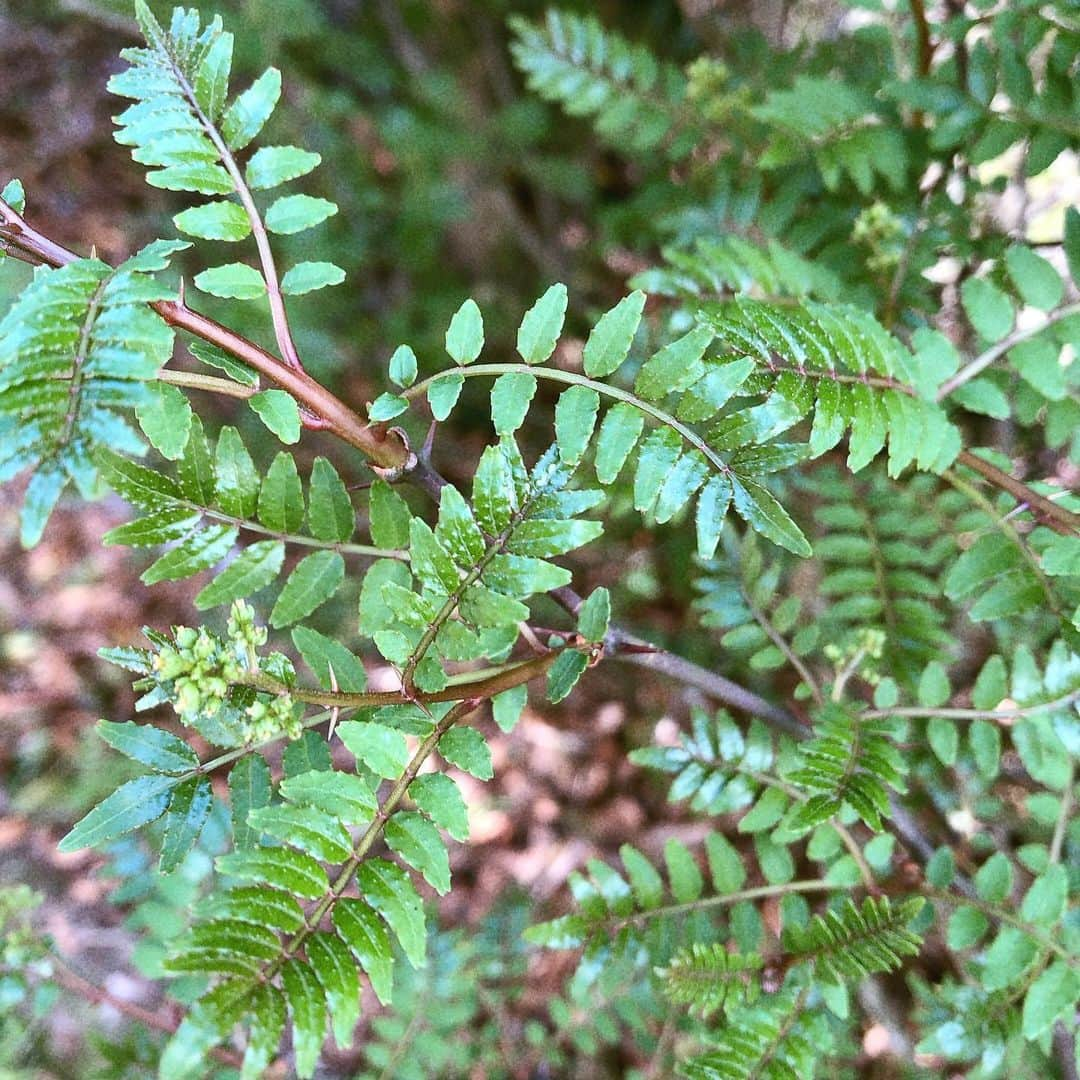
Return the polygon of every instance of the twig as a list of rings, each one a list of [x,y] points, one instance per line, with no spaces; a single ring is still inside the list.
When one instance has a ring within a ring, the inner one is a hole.
[[[956,459],[959,463],[973,470],[994,486],[1010,494],[1020,502],[1026,502],[1035,516],[1053,530],[1064,535],[1080,534],[1080,516],[1070,511],[1038,493],[1022,481],[1016,479],[969,450],[962,450]]]
[[[214,320],[191,309],[183,298],[175,301],[159,301],[151,305],[168,323],[218,347],[255,369],[292,395],[316,419],[317,424],[363,452],[374,467],[395,474],[410,467],[416,459],[402,431],[382,424],[365,424],[353,410],[305,372],[291,367],[259,346]],[[6,241],[41,262],[54,267],[64,266],[78,259],[78,255],[31,228],[20,215],[0,199],[0,228]]]
[[[1063,306],[1052,312],[1039,325],[1016,330],[967,363],[941,385],[937,394],[937,401],[942,400],[979,374],[1016,345],[1038,334],[1048,327],[1080,311],[1080,301]]]

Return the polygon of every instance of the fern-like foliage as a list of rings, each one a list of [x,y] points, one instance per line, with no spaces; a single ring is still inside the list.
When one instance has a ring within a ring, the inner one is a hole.
[[[849,432],[847,467],[857,473],[878,455],[889,440],[888,471],[894,478],[912,464],[938,472],[950,465],[960,448],[959,434],[933,399],[939,378],[929,353],[912,353],[867,313],[849,306],[806,303],[791,309],[749,300],[736,300],[722,306],[706,307],[701,316],[734,354],[755,359],[763,375],[771,378],[775,391],[793,404],[800,418],[813,409],[814,417],[809,439],[810,454],[816,457],[833,448]]]
[[[868,974],[894,970],[902,964],[903,958],[918,955],[922,938],[907,927],[924,906],[922,897],[915,897],[893,907],[888,897],[866,897],[860,907],[846,897],[841,907],[816,916],[804,927],[791,926],[785,930],[785,947],[802,963],[810,963],[819,977],[831,982],[859,979]]]
[[[903,777],[907,770],[903,757],[892,738],[894,726],[889,720],[871,720],[830,702],[815,722],[814,737],[799,748],[800,762],[798,767],[785,773],[785,778],[807,792],[809,797],[796,808],[786,821],[788,827],[797,831],[809,829],[835,816],[846,806],[850,806],[866,824],[876,831],[882,830],[882,818],[889,814],[888,788],[904,791]]]
[[[237,200],[217,199],[186,209],[173,218],[178,229],[196,238],[237,242],[256,232],[261,270],[240,262],[211,267],[194,276],[195,286],[216,296],[253,300],[270,291],[276,331],[288,362],[296,363],[277,293],[279,284],[265,231],[292,235],[317,225],[337,211],[335,203],[303,194],[281,196],[260,215],[251,190],[269,190],[309,173],[321,160],[319,155],[293,146],[264,147],[249,158],[243,172],[234,157],[254,140],[273,113],[281,93],[281,73],[271,66],[249,87],[230,101],[229,88],[234,35],[224,30],[219,16],[202,26],[196,9],[175,8],[167,31],[142,0],[136,0],[136,15],[148,47],[123,50],[130,67],[110,79],[109,90],[137,102],[117,116],[117,141],[132,148],[133,159],[148,167],[147,182],[157,187],[217,196],[235,195]],[[342,282],[345,273],[330,262],[301,262],[292,267],[280,281],[281,292],[298,294]]]
[[[41,269],[0,323],[0,478],[7,479],[26,468],[34,469],[22,513],[21,540],[26,547],[35,544],[65,486],[72,481],[87,498],[95,491],[98,477],[93,454],[98,446],[110,446],[133,453],[143,453],[146,444],[121,414],[151,402],[148,384],[171,356],[174,333],[147,304],[170,298],[174,293],[154,280],[149,272],[164,268],[171,253],[186,243],[155,243],[115,270],[95,259],[81,259],[56,270]]]
[[[717,239],[698,237],[690,246],[668,246],[662,251],[665,265],[640,272],[631,279],[630,284],[651,294],[676,298],[686,303],[745,294],[759,298],[806,297],[830,301],[839,300],[843,286],[839,278],[828,269],[796,253],[773,238],[762,246],[733,233]]]
[[[757,997],[763,960],[760,956],[732,953],[721,943],[703,944],[695,941],[689,948],[680,950],[665,967],[658,970],[657,975],[662,981],[666,995],[674,1004],[686,1006],[707,1018],[725,1006],[742,1001],[753,1002]]]
[[[813,159],[828,189],[836,189],[846,175],[864,196],[873,190],[876,175],[894,190],[901,190],[907,181],[908,156],[904,136],[895,123],[881,123],[881,106],[869,92],[833,78],[799,75],[791,88],[772,90],[763,102],[752,110],[752,114],[770,127],[769,138],[760,162],[762,168],[773,169],[789,166],[805,157]]]
[[[552,9],[541,26],[515,16],[510,24],[516,38],[512,50],[515,61],[525,75],[530,89],[545,99],[559,103],[571,115],[593,117],[597,132],[623,150],[642,155],[663,146],[671,157],[686,155],[694,144],[693,134],[680,132],[681,105],[686,93],[686,80],[675,66],[657,61],[648,49],[631,43],[605,28],[596,18]]]
[[[746,1006],[731,1012],[724,1027],[710,1038],[710,1049],[679,1064],[679,1075],[689,1080],[795,1080],[814,1075],[818,1061],[832,1049],[834,1041],[824,1014],[817,1010],[805,1010],[805,993],[789,990],[777,996],[767,1009],[756,1006]]]
[[[754,530],[802,556],[811,553],[804,536],[763,483],[766,476],[805,457],[803,447],[771,444],[771,440],[798,421],[800,414],[788,398],[772,393],[755,407],[724,413],[724,406],[742,391],[754,367],[749,358],[723,363],[706,357],[714,331],[700,325],[655,353],[638,369],[632,393],[604,380],[624,368],[641,321],[645,296],[634,291],[597,321],[583,349],[584,376],[548,365],[561,333],[567,304],[566,286],[553,285],[525,315],[519,328],[518,349],[524,364],[476,364],[484,343],[482,315],[471,299],[463,304],[447,329],[447,350],[458,366],[408,386],[404,395],[386,394],[372,405],[372,419],[386,419],[405,410],[410,400],[425,392],[436,420],[444,420],[457,402],[465,378],[496,377],[491,396],[495,432],[505,437],[522,426],[540,378],[569,385],[555,407],[555,433],[559,456],[566,465],[576,466],[591,448],[595,476],[602,485],[611,485],[629,463],[633,465],[633,505],[660,523],[668,522],[696,498],[696,527],[699,550],[705,558],[714,552],[729,506]],[[614,401],[600,418],[601,402]],[[703,434],[697,425],[712,424]],[[647,435],[646,422],[656,425]]]
[[[824,571],[819,589],[824,602],[817,614],[823,634],[837,642],[855,630],[878,629],[884,634],[879,663],[881,672],[911,686],[928,662],[940,656],[951,644],[938,575],[957,549],[951,523],[961,527],[978,519],[965,513],[963,499],[953,492],[940,493],[932,476],[914,476],[906,486],[892,485],[876,472],[869,472],[856,486],[857,498],[852,499],[852,487],[835,470],[819,470],[809,483],[820,502],[814,517],[823,531],[815,549]]]
[[[143,514],[108,533],[104,542],[139,547],[171,546],[141,575],[144,583],[185,579],[229,560],[196,597],[196,606],[204,610],[249,597],[273,583],[284,566],[286,550],[318,549],[298,562],[287,577],[269,618],[274,627],[286,627],[309,615],[333,596],[345,579],[345,555],[391,555],[399,553],[351,542],[356,526],[353,502],[334,466],[324,458],[316,458],[305,492],[292,455],[280,451],[265,474],[261,475],[236,428],[224,427],[212,448],[197,417],[191,418],[188,436],[173,476],[129,460],[110,450],[102,450],[97,459],[110,486]],[[241,532],[252,538],[233,559]]]

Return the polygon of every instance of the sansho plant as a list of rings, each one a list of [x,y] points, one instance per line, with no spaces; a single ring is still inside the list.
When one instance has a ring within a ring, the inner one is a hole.
[[[861,1073],[861,1035],[887,993],[908,1003],[892,1034],[899,1075],[1073,1076],[1080,978],[1075,760],[1080,749],[1080,500],[1059,483],[1017,478],[1059,458],[1080,463],[1080,213],[1067,209],[1062,240],[1038,250],[990,214],[1004,181],[983,165],[1002,158],[1027,183],[1078,144],[1080,24],[1072,3],[949,4],[933,23],[920,2],[879,11],[834,38],[785,50],[749,33],[682,68],[574,13],[512,21],[514,60],[534,93],[594,125],[599,138],[636,166],[623,227],[663,213],[633,242],[655,262],[589,330],[578,355],[564,333],[569,291],[553,283],[520,318],[515,356],[486,354],[482,309],[465,298],[444,332],[449,364],[401,345],[389,359],[386,390],[361,415],[308,373],[291,331],[309,293],[344,281],[330,260],[279,265],[274,238],[319,227],[338,208],[301,190],[321,157],[296,145],[253,146],[281,96],[282,74],[271,67],[238,93],[229,85],[234,40],[220,18],[177,7],[167,25],[135,0],[144,46],[127,49],[108,89],[125,100],[115,132],[154,187],[187,194],[174,229],[116,267],[42,236],[19,180],[3,178],[0,253],[36,267],[0,324],[0,479],[27,474],[21,541],[34,546],[62,494],[118,493],[136,512],[104,541],[152,551],[144,584],[202,576],[195,605],[209,623],[145,631],[147,646],[103,653],[134,676],[141,710],[171,705],[175,722],[100,721],[100,737],[143,769],[97,805],[61,840],[61,850],[120,845],[151,824],[161,890],[197,849],[214,855],[158,964],[186,1007],[155,1065],[166,1078],[197,1076],[224,1063],[257,1078],[285,1053],[301,1078],[315,1075],[326,1038],[351,1046],[365,996],[399,1010],[363,1023],[370,1075],[516,1075],[482,1017],[492,963],[520,977],[521,927],[511,945],[428,936],[425,898],[452,888],[447,842],[468,840],[467,807],[453,774],[494,775],[479,716],[512,730],[535,683],[559,703],[591,667],[623,661],[707,698],[679,737],[631,750],[636,765],[670,776],[670,797],[702,820],[701,842],[645,853],[626,839],[619,867],[592,860],[558,915],[523,932],[530,945],[580,952],[581,964],[522,1057],[568,1074],[603,1045],[630,1039],[654,1076],[788,1078]],[[725,676],[666,652],[611,621],[619,591],[573,592],[572,556],[632,513],[659,536],[690,534],[696,553],[694,610]],[[491,437],[463,490],[440,475],[436,433],[472,379],[490,388]],[[12,897],[3,946],[11,1002],[49,984],[86,989],[27,929]],[[258,463],[232,425],[209,434],[190,401],[207,392],[246,403],[286,448]],[[276,346],[266,349],[199,311],[203,295],[250,304],[249,322],[265,315]],[[169,266],[198,240],[238,244],[242,259],[200,265],[185,289]],[[319,616],[345,585],[359,585],[359,625],[339,638]],[[337,438],[339,453],[300,471],[291,450],[308,430]],[[400,674],[400,689],[369,691],[362,656],[379,656]],[[923,274],[945,254],[961,268],[947,288]],[[450,1002],[468,1047],[423,1002]],[[536,607],[563,615],[559,629],[533,630]],[[984,418],[1011,425],[1011,459]],[[427,1023],[439,1037],[388,1050]],[[892,977],[927,947],[936,961]],[[529,449],[550,424],[555,440],[540,454]]]

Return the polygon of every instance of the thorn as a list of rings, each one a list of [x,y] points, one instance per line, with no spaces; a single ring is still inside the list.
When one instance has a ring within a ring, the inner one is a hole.
[[[177,303],[182,308],[186,308],[186,281],[182,276],[179,281]]]
[[[438,421],[432,421],[430,425],[421,448],[420,455],[425,461],[429,461],[438,427]]]
[[[91,247],[89,257],[91,259],[95,259],[98,257],[96,245],[92,244]]]

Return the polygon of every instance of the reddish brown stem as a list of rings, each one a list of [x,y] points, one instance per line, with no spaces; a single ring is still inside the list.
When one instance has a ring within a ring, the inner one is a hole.
[[[292,367],[259,346],[207,316],[193,310],[182,300],[157,302],[152,306],[168,323],[218,347],[250,366],[292,395],[311,416],[308,426],[327,430],[361,451],[377,469],[395,471],[410,468],[415,458],[401,430],[382,424],[365,424],[353,410],[304,371]],[[0,231],[6,241],[45,264],[59,268],[80,257],[36,231],[6,203],[0,200]]]
[[[994,486],[1008,493],[1022,503],[1026,503],[1036,517],[1046,526],[1063,535],[1080,535],[1080,516],[1037,493],[1031,487],[969,451],[963,449],[956,459],[959,463],[973,470]]]

